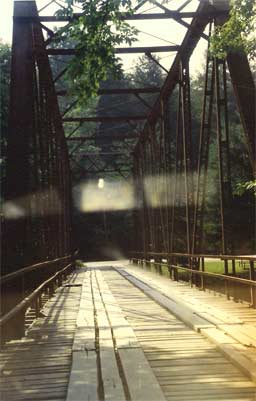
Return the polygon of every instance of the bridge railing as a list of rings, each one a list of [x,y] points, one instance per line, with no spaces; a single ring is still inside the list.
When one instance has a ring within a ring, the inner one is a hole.
[[[75,267],[75,259],[77,252],[76,253],[52,260],[46,261],[30,266],[21,269],[1,277],[0,281],[2,301],[2,308],[0,321],[1,341],[2,344],[8,340],[20,338],[25,335],[25,324],[26,312],[29,307],[33,309],[37,318],[43,305],[42,298],[45,293],[49,298],[53,295],[55,288],[61,285],[68,275]]]
[[[163,268],[167,268],[171,279],[177,281],[181,280],[186,281],[195,286],[203,290],[208,289],[217,292],[225,294],[228,299],[232,298],[236,301],[246,301],[254,308],[256,308],[256,276],[254,267],[256,260],[256,256],[252,255],[215,255],[174,253],[170,254],[166,253],[148,253],[146,258],[142,252],[133,252],[130,260],[133,263],[148,267],[153,266],[161,275],[163,272]],[[215,259],[225,261],[230,261],[232,266],[232,271],[230,275],[217,273],[206,271],[205,266],[207,263],[206,259]],[[248,274],[249,278],[237,277],[235,266],[236,262],[242,263],[249,262],[249,269]]]

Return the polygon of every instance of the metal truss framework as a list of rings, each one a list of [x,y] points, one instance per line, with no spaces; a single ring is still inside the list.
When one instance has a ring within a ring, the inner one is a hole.
[[[4,227],[6,245],[5,266],[8,272],[45,260],[61,258],[71,254],[71,190],[70,161],[86,176],[93,173],[102,174],[115,171],[126,178],[127,167],[122,169],[115,158],[122,155],[111,148],[109,152],[103,151],[104,165],[98,165],[93,154],[85,154],[91,165],[85,172],[75,158],[75,151],[70,158],[63,128],[64,123],[79,123],[69,135],[69,140],[92,140],[95,136],[75,138],[71,136],[85,122],[109,120],[127,121],[135,128],[127,137],[136,141],[136,147],[124,153],[133,164],[133,175],[138,207],[134,212],[134,252],[143,252],[143,257],[161,259],[159,255],[164,254],[174,263],[175,253],[196,254],[204,250],[204,217],[210,142],[215,129],[218,147],[217,157],[219,170],[218,187],[220,210],[221,244],[220,253],[227,254],[233,250],[228,235],[228,222],[227,212],[232,198],[230,175],[229,134],[227,103],[227,81],[226,72],[228,67],[245,134],[252,171],[255,172],[255,89],[247,58],[242,54],[229,53],[226,62],[207,57],[202,119],[198,146],[193,141],[191,123],[191,110],[189,60],[200,38],[209,38],[204,32],[206,27],[219,14],[206,0],[200,3],[197,12],[190,14],[182,12],[182,6],[175,12],[165,9],[163,14],[146,14],[126,16],[126,20],[152,18],[172,18],[188,28],[183,41],[178,48],[174,61],[156,101],[146,115],[130,115],[119,117],[66,117],[67,111],[61,116],[57,96],[66,96],[66,91],[57,93],[54,85],[58,78],[53,78],[48,56],[59,49],[49,50],[46,46],[51,41],[44,41],[42,22],[53,21],[55,17],[38,17],[35,1],[15,1],[12,60],[11,86],[6,199],[10,202],[16,199],[21,206],[21,218],[7,221]],[[24,296],[20,282],[16,281],[14,285],[16,295],[3,306],[3,310],[7,311]],[[173,107],[172,100],[175,88],[179,89],[176,121],[170,120],[170,111]],[[128,90],[135,95],[159,91],[159,87]],[[98,94],[121,94],[122,90],[114,88],[110,90],[101,90]],[[143,132],[137,131],[135,120],[145,122]],[[38,274],[36,281],[40,283],[46,276]],[[142,48],[143,52],[151,54],[152,48]],[[193,18],[190,25],[181,18]],[[73,50],[67,48],[66,53],[70,55]],[[160,199],[153,200],[158,192]],[[110,135],[114,141],[116,134]],[[147,181],[151,176],[153,183]]]
[[[149,114],[147,122],[136,146],[134,154],[134,179],[140,207],[134,214],[135,226],[141,228],[135,232],[143,234],[135,237],[134,258],[138,254],[146,260],[153,258],[156,262],[164,257],[171,263],[175,263],[177,253],[185,255],[196,255],[205,252],[204,243],[204,216],[207,187],[210,143],[215,136],[217,143],[217,160],[219,173],[217,190],[219,194],[220,255],[230,254],[234,252],[230,230],[230,210],[232,210],[231,161],[230,155],[227,83],[227,66],[228,68],[243,126],[248,149],[248,154],[252,169],[248,176],[254,177],[255,171],[255,111],[255,88],[246,55],[232,53],[228,54],[227,60],[219,60],[208,55],[206,65],[205,84],[202,117],[198,148],[193,143],[191,124],[191,106],[189,84],[189,59],[202,33],[208,24],[212,25],[212,18],[202,17],[207,15],[208,4],[202,3],[199,7],[198,15],[194,17],[191,26],[198,29],[189,29],[171,68],[157,101]],[[169,120],[168,114],[173,92],[177,86],[179,91],[176,124]],[[158,206],[151,203],[155,192],[160,193],[165,188]],[[199,267],[196,258],[188,258],[189,266]],[[158,179],[152,181],[150,190],[146,184],[148,178],[158,175]],[[234,64],[239,60],[243,74],[238,73],[239,66]],[[225,273],[228,274],[228,263],[225,259]]]
[[[45,270],[39,270],[36,275],[24,284],[24,280],[19,277],[12,279],[11,286],[8,282],[1,287],[2,313],[6,313],[39,285],[56,272],[63,267],[62,260],[70,258],[72,248],[71,241],[71,180],[68,151],[48,57],[45,50],[45,45],[41,27],[38,23],[29,24],[25,22],[16,22],[13,29],[12,64],[11,71],[10,108],[7,157],[7,183],[5,191],[7,214],[14,206],[15,210],[13,217],[6,218],[3,225],[3,264],[2,273],[6,274],[43,261],[59,261],[58,265],[50,262]],[[14,16],[38,16],[35,1],[15,1],[14,6]],[[19,321],[23,321],[25,312],[22,308],[17,316],[9,322],[9,329],[15,336],[19,336],[20,332],[18,328],[24,329],[24,324],[19,326]]]

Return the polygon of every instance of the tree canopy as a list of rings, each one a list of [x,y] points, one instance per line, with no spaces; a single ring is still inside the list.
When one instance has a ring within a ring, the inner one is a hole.
[[[5,43],[0,39],[0,153],[1,159],[0,158],[1,168],[0,185],[4,179],[5,175],[6,156],[7,134],[8,119],[9,99],[10,70],[11,58],[11,50],[9,45]]]
[[[131,45],[136,39],[136,29],[130,26],[123,18],[123,13],[132,13],[132,0],[93,0],[85,1],[65,0],[67,5],[66,9],[57,11],[58,15],[63,14],[72,15],[74,3],[78,3],[82,9],[81,16],[73,21],[66,27],[60,30],[57,36],[57,41],[72,41],[75,45],[76,55],[69,64],[68,74],[73,83],[73,89],[78,95],[80,100],[84,101],[96,93],[101,81],[107,79],[110,73],[113,78],[120,78],[122,70],[122,66],[120,58],[116,57],[114,49],[116,45],[125,44]]]
[[[56,37],[57,42],[72,42],[76,51],[76,56],[70,61],[67,74],[72,83],[72,91],[78,96],[80,103],[85,104],[89,98],[96,94],[101,81],[106,80],[109,76],[120,79],[122,70],[122,64],[120,58],[115,55],[115,47],[121,44],[131,44],[136,40],[137,30],[126,22],[123,17],[125,13],[132,13],[146,2],[142,0],[65,0],[66,7],[57,11],[57,15],[72,15],[75,4],[81,8],[81,15],[59,31]],[[226,56],[227,51],[245,51],[252,60],[256,54],[255,28],[256,22],[256,8],[254,0],[230,0],[230,12],[229,19],[222,25],[217,26],[211,40],[211,50],[214,55],[221,58]],[[153,0],[148,1],[154,4]]]
[[[229,17],[223,25],[216,26],[215,31],[211,39],[211,52],[216,56],[223,59],[227,54],[228,51],[242,51],[246,53],[250,59],[254,59],[256,55],[256,38],[255,34],[256,30],[256,4],[254,0],[230,0],[230,8]]]

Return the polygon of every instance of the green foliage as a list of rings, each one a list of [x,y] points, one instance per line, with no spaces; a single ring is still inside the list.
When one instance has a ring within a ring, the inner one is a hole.
[[[114,49],[115,45],[126,44],[131,45],[136,39],[136,29],[127,24],[122,18],[122,13],[127,12],[132,13],[132,0],[79,0],[75,2],[74,0],[66,0],[67,6],[65,10],[59,10],[57,15],[64,14],[72,15],[74,3],[79,3],[83,10],[81,16],[66,27],[62,29],[57,37],[58,41],[71,41],[75,43],[76,56],[71,61],[69,65],[68,72],[69,79],[72,81],[73,91],[78,95],[80,102],[84,103],[97,92],[101,81],[106,79],[110,75],[116,79],[121,77],[122,66],[120,58],[116,57]]]
[[[254,0],[230,0],[230,5],[231,5],[229,18],[223,25],[217,26],[211,40],[211,50],[212,54],[219,58],[224,58],[229,51],[244,51],[249,57],[251,59],[255,58],[256,54],[256,40],[255,36],[256,20],[256,6]]]
[[[134,72],[128,76],[129,79],[134,81],[136,85],[140,84],[141,85],[142,84],[146,86],[162,86],[164,79],[161,68],[152,60],[147,57],[147,56],[144,55],[138,58],[138,63],[135,65]],[[156,60],[160,62],[160,59],[156,56]]]
[[[241,196],[245,194],[246,192],[250,192],[254,194],[255,198],[256,196],[256,180],[252,180],[254,181],[247,181],[243,183],[238,183],[236,186],[235,194],[239,196]]]
[[[8,116],[9,100],[9,91],[10,75],[11,53],[11,49],[9,45],[4,43],[0,40],[0,132],[1,136],[0,140],[1,160],[1,184],[5,176],[6,155],[7,135]]]
[[[8,108],[9,98],[9,92],[10,72],[11,50],[9,45],[4,43],[0,40],[0,113],[1,129],[5,128],[7,125]]]

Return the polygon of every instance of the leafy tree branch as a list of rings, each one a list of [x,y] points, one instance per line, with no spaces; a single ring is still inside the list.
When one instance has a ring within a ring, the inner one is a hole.
[[[216,26],[215,31],[211,39],[211,46],[210,48],[213,55],[219,58],[225,58],[228,51],[244,51],[252,61],[256,56],[256,39],[255,35],[256,29],[256,4],[254,0],[230,0],[230,8],[229,19],[222,25]]]
[[[252,180],[254,181],[247,181],[243,183],[240,183],[236,185],[236,189],[235,194],[239,196],[241,196],[245,194],[246,192],[250,192],[254,194],[255,198],[256,196],[256,180]]]
[[[82,15],[65,28],[61,30],[57,36],[57,41],[68,41],[75,44],[76,55],[69,64],[68,71],[68,77],[72,82],[73,90],[78,96],[81,103],[84,103],[96,93],[102,80],[106,80],[110,74],[115,79],[121,78],[122,68],[121,59],[115,56],[115,46],[122,44],[126,44],[131,45],[136,39],[137,30],[129,25],[123,18],[124,13],[132,13],[132,0],[66,0],[67,7],[58,11],[56,15],[72,15],[74,5],[79,4],[82,8]]]

